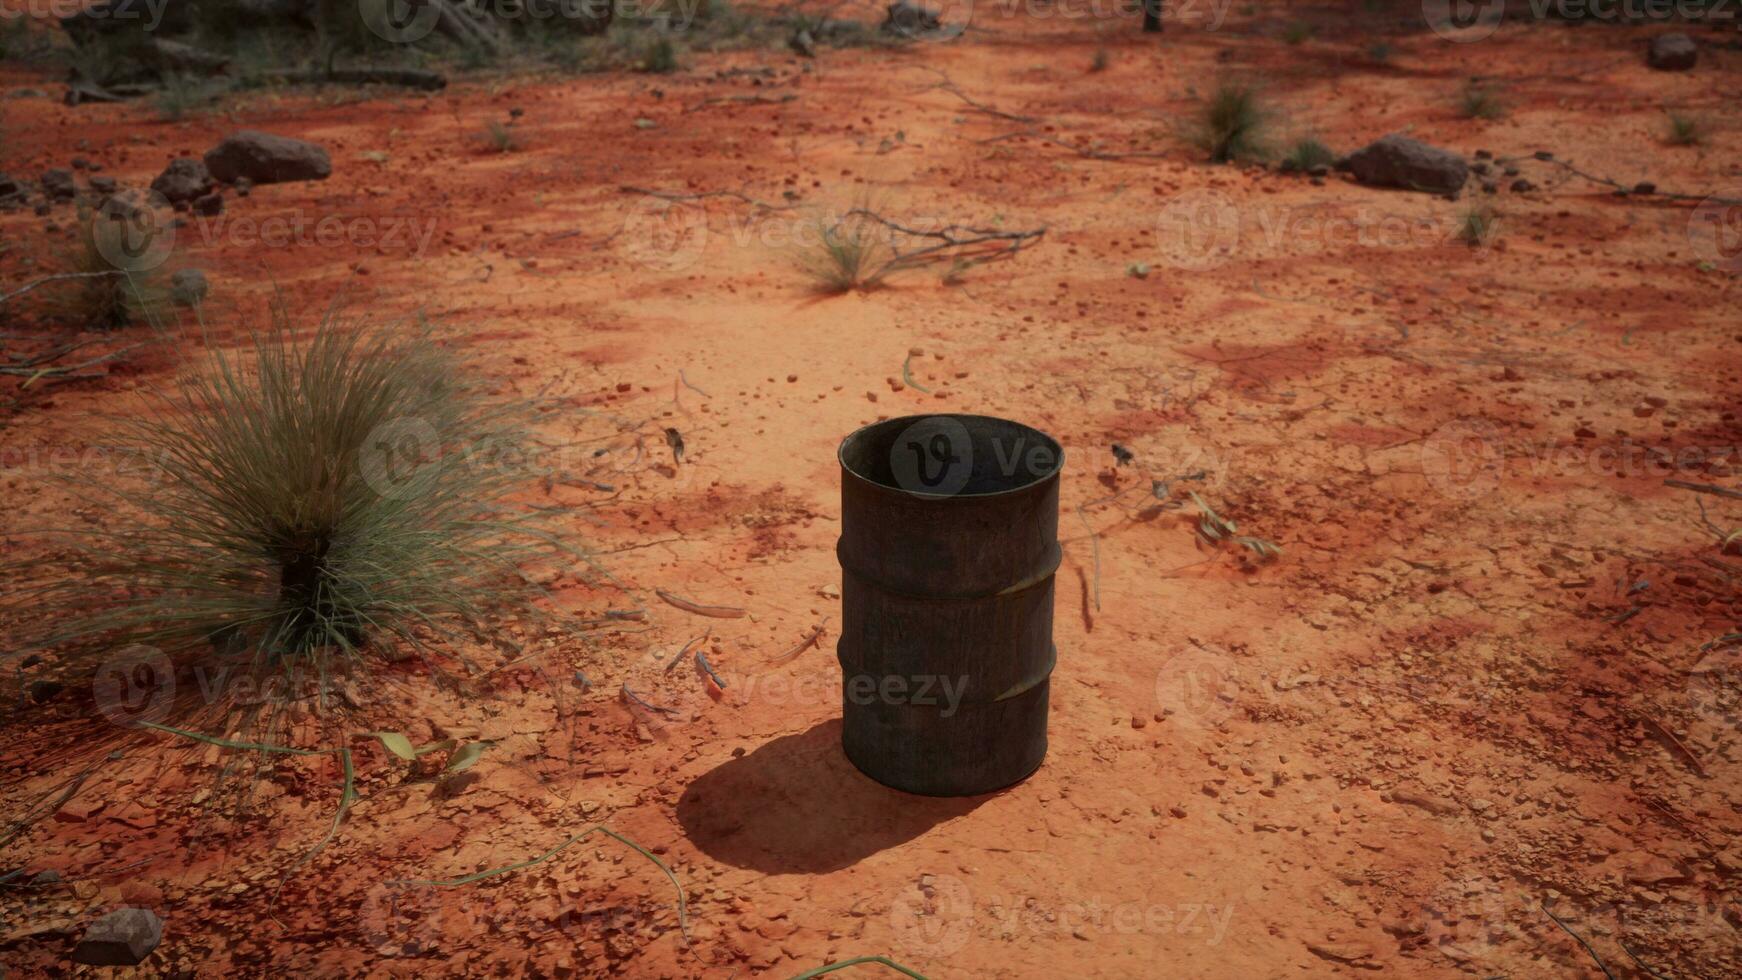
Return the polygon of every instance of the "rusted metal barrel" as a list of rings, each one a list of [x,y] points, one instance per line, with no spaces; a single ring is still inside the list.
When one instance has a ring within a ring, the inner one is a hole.
[[[1045,756],[1050,675],[1057,657],[1052,638],[1053,580],[1061,555],[1057,538],[1058,488],[1064,453],[1057,442],[1040,431],[1012,421],[970,414],[902,417],[861,428],[842,442],[838,453],[842,474],[842,532],[837,551],[843,574],[843,623],[837,650],[843,670],[843,745],[848,758],[865,774],[886,785],[917,794],[954,797],[986,793],[1020,781],[1035,770]]]

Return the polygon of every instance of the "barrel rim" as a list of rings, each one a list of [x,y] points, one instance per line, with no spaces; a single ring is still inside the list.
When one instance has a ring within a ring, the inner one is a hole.
[[[888,418],[861,426],[843,438],[837,448],[837,461],[843,474],[852,478],[861,485],[901,498],[940,501],[956,499],[978,501],[1029,492],[1059,478],[1065,463],[1065,453],[1061,443],[1046,432],[1028,424],[1008,418],[972,413],[925,413]],[[871,430],[887,426],[893,427],[902,424],[913,424],[928,418],[947,418],[957,420],[980,420],[1018,427],[1042,440],[1052,450],[1055,463],[1051,470],[1026,483],[1010,488],[988,492],[928,493],[885,484],[869,478],[855,471],[845,459],[845,452],[852,441]]]

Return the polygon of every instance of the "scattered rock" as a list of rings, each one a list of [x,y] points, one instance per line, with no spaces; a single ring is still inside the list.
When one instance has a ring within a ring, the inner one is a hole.
[[[212,176],[204,162],[198,158],[184,157],[173,160],[159,176],[152,181],[150,187],[172,204],[192,201],[210,192],[214,182]]]
[[[171,299],[175,304],[186,307],[193,307],[204,301],[209,293],[209,285],[206,275],[200,269],[183,269],[175,272],[171,278]]]
[[[238,197],[249,197],[253,186],[253,181],[246,177],[239,177],[234,181],[232,186]]]
[[[89,178],[89,183],[92,189],[103,194],[113,194],[118,188],[118,184],[115,178],[104,176],[93,176]]]
[[[1684,884],[1691,881],[1691,876],[1681,868],[1661,857],[1653,857],[1649,862],[1626,873],[1625,878],[1631,884],[1648,887],[1678,884]]]
[[[222,214],[224,210],[224,200],[222,195],[218,193],[210,193],[193,201],[190,208],[194,214],[204,216],[216,216]]]
[[[1694,67],[1697,60],[1697,45],[1687,34],[1673,33],[1656,37],[1651,41],[1648,51],[1648,63],[1651,68],[1662,71],[1685,71]]]
[[[1514,181],[1510,186],[1511,191],[1519,193],[1524,193],[1533,191],[1536,189],[1534,184],[1526,179],[1521,178]]]
[[[1316,943],[1308,942],[1307,947],[1310,952],[1322,959],[1352,965],[1360,965],[1362,961],[1371,959],[1373,954],[1369,950],[1343,945],[1328,943]]]
[[[942,25],[939,15],[934,11],[910,3],[905,0],[898,0],[888,6],[886,19],[880,27],[883,32],[901,37],[911,38],[938,31]]]
[[[150,910],[138,908],[124,908],[108,914],[91,925],[73,950],[72,959],[77,963],[99,966],[132,966],[141,963],[161,942],[163,925],[162,920]]]
[[[31,884],[36,887],[44,887],[59,884],[62,880],[62,874],[57,869],[46,869],[35,874],[31,879]]]
[[[789,47],[798,54],[807,58],[814,58],[816,54],[816,48],[815,39],[808,30],[800,30],[789,38]]]
[[[1632,188],[1632,193],[1636,195],[1647,196],[1654,194],[1657,188],[1655,184],[1651,182],[1639,182]]]
[[[1398,790],[1391,793],[1393,802],[1426,810],[1437,815],[1447,816],[1459,813],[1461,809],[1453,802],[1425,794],[1402,790]]]
[[[24,192],[23,187],[8,174],[0,173],[0,199],[22,196]]]
[[[1351,154],[1346,161],[1347,167],[1361,183],[1375,186],[1403,188],[1439,194],[1457,194],[1468,178],[1469,166],[1461,156],[1423,143],[1400,134],[1390,134]]]
[[[77,189],[72,170],[64,169],[52,169],[42,173],[41,182],[44,192],[49,198],[70,200],[76,196]]]
[[[228,183],[244,177],[256,184],[325,179],[331,174],[331,159],[324,149],[306,141],[255,131],[242,130],[232,134],[204,155],[204,163],[214,179]]]
[[[52,699],[64,690],[64,685],[58,681],[44,679],[30,682],[26,690],[31,701],[36,704],[42,704]]]

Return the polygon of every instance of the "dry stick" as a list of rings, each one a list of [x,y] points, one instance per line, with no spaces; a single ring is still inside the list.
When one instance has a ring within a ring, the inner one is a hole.
[[[113,276],[126,274],[118,270],[108,270],[96,272],[54,274],[28,283],[24,286],[10,293],[0,294],[0,305],[26,294],[42,286],[53,282]]]
[[[1581,936],[1575,932],[1543,905],[1539,902],[1539,908],[1564,931],[1580,943],[1609,980],[1617,980],[1609,969],[1593,947]]]
[[[459,887],[492,877],[538,865],[552,858],[562,851],[596,832],[604,834],[630,847],[656,865],[667,877],[677,890],[680,930],[685,939],[689,938],[686,895],[680,881],[666,864],[639,844],[601,824],[595,824],[540,855],[527,860],[453,879],[437,880],[396,880],[386,883],[391,887]]]
[[[928,980],[925,976],[884,956],[865,956],[839,962],[807,971],[792,978],[792,980],[807,980],[857,965],[868,964],[876,964],[888,967],[916,980]]]
[[[1721,496],[1732,499],[1742,499],[1742,491],[1732,489],[1716,485],[1696,483],[1673,479],[1664,480],[1664,486]]]
[[[1029,138],[1069,150],[1084,158],[1105,161],[1114,161],[1130,159],[1155,159],[1168,157],[1168,153],[1164,151],[1137,151],[1121,153],[1112,153],[1078,146],[1034,131],[1029,130],[1009,133],[985,139],[973,141],[979,144],[986,145],[1021,138]]]
[[[1617,936],[1617,942],[1628,956],[1633,959],[1641,970],[1654,980],[1669,980],[1669,978],[1658,972],[1643,961],[1621,938]]]
[[[664,601],[675,607],[694,614],[716,618],[741,618],[747,613],[743,608],[703,605],[672,594],[662,589],[655,589],[656,595]]]
[[[685,643],[678,653],[664,667],[663,673],[669,674],[682,659],[698,644],[705,641],[711,633],[711,630]]]
[[[628,687],[627,682],[623,682],[620,689],[621,694],[633,703],[640,706],[646,710],[671,716],[678,716],[683,714],[677,710],[652,704],[641,697]]]
[[[1509,163],[1524,160],[1535,159],[1561,168],[1572,175],[1590,182],[1616,189],[1631,191],[1634,185],[1626,185],[1608,178],[1596,176],[1582,171],[1570,164],[1558,159],[1527,158],[1506,158],[1495,162],[1500,163]],[[1643,194],[1637,195],[1643,197],[1656,197],[1671,200],[1704,201],[1731,206],[1742,205],[1742,199],[1728,198],[1705,194],[1693,194],[1654,190],[1649,195]]]
[[[1048,227],[1010,232],[952,224],[932,231],[910,228],[865,208],[855,208],[846,213],[848,217],[857,216],[877,223],[894,231],[917,238],[934,240],[936,244],[910,252],[896,254],[868,277],[868,281],[874,281],[894,270],[913,267],[951,255],[986,253],[981,262],[1012,256],[1043,238]]]
[[[1671,732],[1654,718],[1648,715],[1639,715],[1641,719],[1672,745],[1677,751],[1690,765],[1699,776],[1705,778],[1707,774],[1699,757]]]
[[[35,367],[43,361],[43,357],[19,364],[0,365],[0,375],[21,376],[28,378],[20,387],[27,388],[43,378],[65,379],[101,377],[101,375],[80,375],[76,372],[116,359],[146,344],[140,343],[77,364],[65,366]]]
[[[1041,121],[1036,117],[1020,115],[1003,111],[974,99],[961,90],[954,81],[945,76],[943,81],[923,91],[938,90],[949,92],[974,109],[992,116],[1020,123],[1035,123]]]
[[[781,665],[789,662],[807,650],[819,640],[824,630],[824,624],[818,624],[792,649],[772,659],[769,663],[775,665]]]
[[[778,105],[790,103],[799,99],[797,94],[787,93],[777,97],[754,95],[741,95],[712,97],[685,108],[684,113],[694,112],[715,105],[725,104],[744,105]]]
[[[910,366],[912,358],[911,352],[904,361],[902,368],[902,376],[904,383],[918,391],[929,394],[934,392],[930,389],[918,383],[912,376],[910,370]]]
[[[713,198],[731,198],[770,211],[784,211],[796,209],[796,205],[776,206],[756,199],[738,191],[712,191],[688,194],[677,194],[629,185],[621,185],[619,190],[624,193],[640,194],[671,202],[687,202]]]

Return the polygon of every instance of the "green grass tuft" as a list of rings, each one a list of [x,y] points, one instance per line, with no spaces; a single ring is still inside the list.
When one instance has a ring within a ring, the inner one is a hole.
[[[1693,146],[1702,145],[1707,141],[1709,134],[1709,125],[1699,117],[1672,112],[1667,115],[1668,126],[1665,135],[1665,141],[1671,145],[1680,146]]]
[[[1200,106],[1191,136],[1193,143],[1209,154],[1212,163],[1265,159],[1270,155],[1266,137],[1273,115],[1259,87],[1251,82],[1225,80],[1220,82],[1210,98]]]
[[[1285,156],[1283,162],[1286,169],[1304,173],[1321,166],[1328,167],[1336,162],[1336,153],[1325,144],[1313,137],[1303,137],[1292,145]]]
[[[1489,245],[1497,235],[1499,217],[1492,207],[1485,204],[1477,204],[1468,208],[1461,213],[1458,224],[1458,240],[1474,248]]]
[[[1291,46],[1297,46],[1312,38],[1314,34],[1314,30],[1312,26],[1303,22],[1293,22],[1285,26],[1282,37],[1285,43]]]

